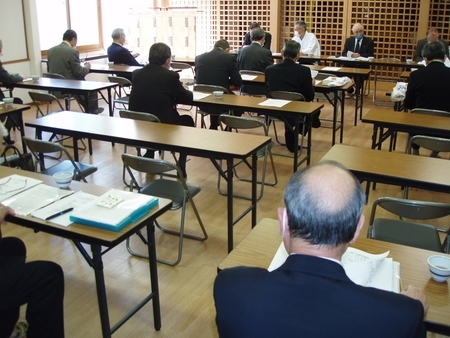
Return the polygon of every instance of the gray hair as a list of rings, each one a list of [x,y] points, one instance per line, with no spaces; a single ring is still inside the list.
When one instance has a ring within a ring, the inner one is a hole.
[[[121,35],[125,35],[125,33],[123,29],[121,28],[117,28],[115,29],[114,29],[111,35],[111,37],[115,40],[119,39]]]
[[[426,43],[421,51],[422,57],[427,58],[429,61],[437,59],[438,60],[444,60],[445,56],[448,52],[445,47],[442,41],[438,40],[437,41],[431,42]]]
[[[250,36],[252,41],[258,41],[264,38],[265,37],[265,33],[263,29],[259,27],[258,27],[251,29]]]
[[[283,47],[284,57],[293,59],[297,57],[301,47],[299,43],[297,41],[291,40],[287,40],[289,41],[286,41]]]
[[[307,30],[307,26],[305,22],[306,21],[301,20],[297,20],[295,23],[295,25],[297,25],[304,29],[305,31]]]
[[[150,64],[163,65],[167,60],[167,59],[171,57],[171,50],[169,46],[164,43],[155,43],[150,47],[149,54],[149,62]]]
[[[333,247],[349,243],[353,238],[362,213],[365,201],[365,195],[361,185],[354,175],[339,163],[330,161],[325,161],[316,165],[307,167],[296,172],[289,181],[285,192],[284,199],[287,210],[289,230],[292,238],[301,238],[313,245]]]

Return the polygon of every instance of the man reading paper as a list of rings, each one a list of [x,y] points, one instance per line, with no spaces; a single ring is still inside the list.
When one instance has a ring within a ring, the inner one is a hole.
[[[361,185],[349,171],[336,162],[323,162],[314,166],[310,166],[296,172],[289,182],[284,197],[286,208],[278,208],[278,215],[283,242],[290,255],[282,266],[271,272],[261,268],[241,267],[226,269],[219,273],[214,286],[214,295],[217,314],[216,321],[220,337],[392,337],[424,337],[423,317],[428,307],[426,297],[417,287],[409,286],[400,294],[357,285],[348,278],[341,264],[341,258],[349,245],[356,241],[364,223],[363,209],[365,196]]]

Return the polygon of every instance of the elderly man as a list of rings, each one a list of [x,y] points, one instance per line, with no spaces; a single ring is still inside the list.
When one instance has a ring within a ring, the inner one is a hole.
[[[142,66],[134,59],[139,56],[139,53],[130,54],[132,53],[123,46],[126,40],[126,36],[124,30],[121,28],[117,28],[113,30],[111,35],[113,42],[107,49],[108,58],[110,62],[114,62],[116,64],[123,64],[133,66]]]
[[[308,32],[306,23],[302,20],[295,21],[294,30],[294,35],[293,40],[299,43],[301,47],[300,54],[302,56],[321,56],[321,50],[320,45],[315,35],[315,34]]]
[[[89,62],[85,62],[82,66],[80,62],[79,53],[75,48],[77,44],[77,34],[74,30],[68,29],[63,35],[63,41],[58,45],[51,48],[48,52],[48,61],[47,65],[49,73],[54,73],[62,75],[65,79],[84,80],[85,76],[89,73],[91,66]],[[89,94],[89,103],[86,107],[85,98],[77,95],[75,97],[79,103],[79,104],[83,106],[85,112],[96,114],[103,112],[104,108],[99,108],[98,105],[97,93]]]
[[[242,79],[238,71],[236,57],[235,55],[230,54],[230,46],[227,40],[218,40],[211,51],[196,56],[195,61],[196,82],[199,84],[203,84],[219,86],[223,87],[227,90],[228,94],[234,94],[230,87],[231,86],[240,87],[242,84]],[[221,108],[201,107],[200,105],[200,109],[210,114],[216,114],[210,116],[210,129],[218,129],[219,121],[218,115],[219,115],[228,111]],[[240,115],[243,113],[235,111],[235,115]]]
[[[214,287],[214,295],[217,314],[216,321],[220,337],[377,337],[419,337],[423,333],[423,317],[428,307],[425,295],[417,288],[409,286],[400,294],[358,285],[347,277],[340,261],[342,256],[350,244],[356,241],[364,223],[362,212],[365,200],[364,192],[359,182],[347,169],[334,162],[323,162],[314,166],[310,166],[296,172],[290,180],[286,189],[284,199],[287,208],[278,208],[278,218],[285,248],[290,255],[282,266],[270,273],[265,269],[249,267],[238,267],[224,270],[217,276]]]
[[[252,43],[251,36],[251,31],[255,28],[260,28],[260,24],[255,22],[254,22],[249,25],[249,31],[245,34],[244,38],[243,45],[242,47],[250,45]],[[270,33],[266,32],[265,33],[265,38],[264,42],[263,47],[269,50],[270,50],[271,41],[272,37]]]
[[[275,64],[266,68],[265,73],[265,79],[267,91],[285,91],[296,92],[302,94],[307,102],[314,100],[314,87],[312,81],[310,69],[305,66],[296,63],[300,54],[300,43],[289,39],[285,44],[281,52],[283,59],[281,63]],[[289,151],[294,152],[296,147],[293,127],[296,119],[292,118],[285,118],[285,136],[286,146]],[[312,126],[317,128],[320,126],[319,113],[313,116]],[[304,127],[300,124],[300,128]]]
[[[427,37],[424,39],[422,39],[417,42],[417,46],[414,53],[414,58],[413,56],[414,61],[419,62],[423,60],[422,54],[422,50],[425,45],[430,42],[441,41],[444,45],[446,53],[444,54],[448,55],[449,47],[447,42],[443,40],[440,40],[440,36],[439,31],[435,28],[430,28],[427,33]]]
[[[185,104],[192,105],[193,101],[193,93],[185,89],[181,83],[178,73],[170,70],[171,58],[171,50],[169,46],[163,43],[155,43],[150,47],[149,56],[149,63],[144,68],[133,71],[133,84],[129,101],[129,109],[135,111],[151,113],[159,118],[162,123],[174,124],[186,126],[194,126],[194,121],[190,115],[180,115],[176,108],[176,104]],[[180,168],[186,178],[186,154],[180,154],[179,162]],[[144,156],[150,158],[154,158],[154,151],[148,150]]]
[[[251,32],[251,36],[252,44],[240,50],[237,56],[238,70],[248,70],[264,72],[266,68],[274,63],[271,51],[261,47],[264,45],[265,37],[265,33],[262,28],[256,27]],[[265,95],[266,93],[264,86],[252,85],[242,85],[241,90],[243,92],[252,95]]]
[[[364,57],[374,57],[374,41],[370,38],[369,38],[364,35],[364,26],[360,23],[355,23],[352,28],[352,33],[353,31],[354,36],[347,38],[344,47],[343,56],[348,56],[353,58],[357,58],[361,56]]]

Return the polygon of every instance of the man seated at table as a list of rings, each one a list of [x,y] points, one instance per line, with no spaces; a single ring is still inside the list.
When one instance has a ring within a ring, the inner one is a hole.
[[[416,287],[408,286],[399,294],[356,284],[348,278],[340,261],[348,246],[356,241],[364,225],[364,211],[365,195],[360,183],[347,169],[335,162],[323,162],[316,165],[308,166],[296,172],[288,183],[284,197],[286,208],[278,208],[280,230],[286,250],[290,255],[282,266],[271,272],[261,268],[249,267],[237,267],[223,270],[218,274],[214,286],[214,297],[217,314],[216,321],[220,337],[393,337],[415,337],[424,336],[423,317],[428,308],[428,303],[424,294]]]
[[[440,40],[432,42],[426,43],[422,50],[422,56],[425,62],[426,66],[418,69],[410,74],[404,104],[407,109],[421,108],[446,111],[450,111],[450,97],[448,94],[450,91],[450,68],[446,67],[444,63],[447,51],[444,44]],[[412,154],[419,155],[419,146],[413,145]],[[431,156],[436,157],[438,153],[432,151]]]
[[[422,54],[422,50],[425,45],[430,42],[441,41],[444,45],[446,53],[446,55],[448,55],[449,47],[447,42],[443,40],[440,39],[440,35],[438,30],[435,28],[431,28],[427,31],[427,35],[425,39],[422,39],[417,42],[417,45],[415,50],[413,59],[415,62],[419,62],[423,60]]]
[[[255,22],[254,22],[249,25],[249,31],[245,34],[243,43],[242,47],[244,47],[249,45],[252,43],[251,36],[251,31],[255,28],[260,28],[260,24]],[[264,48],[270,50],[271,41],[272,37],[270,33],[266,32],[265,33],[265,37],[263,45]]]
[[[353,36],[348,38],[347,37],[342,55],[343,56],[354,58],[363,57],[374,57],[374,42],[371,38],[364,36],[364,26],[360,23],[355,23],[352,28]],[[352,86],[347,92],[346,98],[351,98],[354,92],[354,88]],[[356,67],[368,68],[371,66],[364,66],[360,65]],[[354,83],[360,84],[356,82],[361,80],[357,77]]]
[[[265,33],[263,29],[259,27],[252,29],[251,36],[252,44],[240,50],[237,56],[238,70],[248,70],[264,72],[267,66],[271,65],[274,63],[271,51],[261,47],[264,45]],[[251,95],[266,95],[266,91],[264,86],[243,84],[241,87],[241,92]]]
[[[47,65],[49,73],[55,73],[61,75],[66,79],[77,80],[84,80],[84,78],[89,72],[91,66],[89,62],[85,62],[84,65],[81,65],[79,53],[75,48],[77,44],[77,34],[74,30],[68,29],[63,35],[63,41],[58,45],[51,48],[48,52],[48,61]],[[96,114],[103,112],[104,108],[98,106],[98,98],[97,93],[90,93],[88,106],[86,106],[85,97],[76,95],[75,97],[79,104],[83,107],[85,112]]]
[[[301,93],[304,97],[306,101],[312,101],[314,98],[314,88],[311,76],[311,72],[309,68],[296,63],[300,55],[300,44],[293,40],[286,42],[281,52],[283,59],[281,63],[272,65],[266,68],[265,73],[265,80],[267,91],[287,91]],[[285,118],[285,136],[286,146],[289,151],[294,152],[296,147],[294,134],[295,118]],[[319,113],[313,116],[312,126],[316,128],[320,127]],[[298,127],[302,130],[303,124]]]
[[[144,112],[150,113],[158,117],[162,123],[174,124],[185,126],[194,126],[194,121],[190,115],[180,115],[176,108],[176,104],[185,104],[192,105],[193,101],[193,93],[183,87],[178,73],[170,70],[171,58],[171,50],[169,46],[163,43],[155,43],[150,47],[149,56],[149,63],[144,68],[133,71],[133,84],[129,101],[129,109],[133,111]],[[180,168],[186,178],[186,154],[180,154],[179,162]],[[154,158],[154,151],[148,149],[144,157]]]
[[[8,136],[3,136],[4,142],[6,144],[11,145],[15,143],[15,141],[11,139],[10,132],[12,128],[17,125],[13,121],[19,122],[19,117],[18,113],[12,113],[10,116],[5,118],[4,116],[0,118],[1,122],[4,122],[6,118],[5,126],[8,132]],[[3,66],[0,60],[0,83],[6,86],[19,82],[23,80],[22,76],[18,74],[9,74]],[[24,102],[19,98],[14,98],[14,103],[22,104]],[[0,90],[0,101],[2,101],[5,96],[2,90]],[[0,41],[0,55],[2,55],[3,45],[1,38]]]
[[[111,36],[113,40],[112,44],[107,48],[108,59],[110,62],[114,62],[114,64],[122,64],[132,66],[143,66],[135,59],[141,54],[137,53],[132,54],[129,50],[123,46],[126,40],[126,36],[124,30],[121,28],[115,28],[112,33]],[[131,75],[126,76],[130,81],[132,80]]]
[[[218,40],[211,51],[198,55],[195,59],[196,84],[202,84],[220,86],[226,89],[228,94],[234,94],[230,86],[233,86],[239,88],[242,84],[242,79],[239,73],[237,66],[236,56],[230,54],[230,46],[227,40]],[[199,106],[201,110],[213,115],[210,116],[210,129],[218,129],[219,123],[219,119],[218,115],[228,113],[228,111],[221,108],[215,108]],[[243,112],[234,111],[234,115],[240,116]]]
[[[306,23],[302,20],[295,21],[294,30],[294,35],[293,40],[299,43],[301,47],[300,54],[302,56],[321,56],[321,50],[319,42],[317,38],[314,33],[307,32],[307,27]]]
[[[21,305],[27,304],[26,317],[28,323],[27,338],[64,338],[64,330],[63,302],[64,292],[64,273],[58,264],[47,261],[38,261],[26,262],[26,249],[24,244],[19,238],[11,237],[2,238],[1,229],[0,230],[0,337],[19,337],[19,335],[12,336],[13,329],[17,335],[18,331],[14,327],[19,318]],[[4,225],[7,214],[14,215],[13,210],[0,204],[0,222]],[[26,324],[22,324],[18,329],[26,328]]]

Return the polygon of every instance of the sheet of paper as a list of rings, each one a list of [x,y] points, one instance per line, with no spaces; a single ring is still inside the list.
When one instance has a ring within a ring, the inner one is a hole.
[[[315,85],[319,85],[322,81],[320,80],[315,80]]]
[[[242,74],[241,77],[243,81],[251,81],[257,78],[257,76],[255,75]]]
[[[74,208],[74,210],[70,212],[57,217],[51,220],[52,223],[55,223],[66,227],[72,223],[69,218],[72,212],[80,209],[98,197],[81,191],[75,193],[51,204],[45,207],[35,211],[31,213],[32,216],[44,220],[48,217],[62,211],[70,208]]]
[[[0,179],[0,202],[1,202],[9,198],[41,183],[43,181],[23,176],[14,174],[10,176]]]
[[[327,66],[329,67],[325,67],[321,70],[324,71],[338,71],[342,68],[340,67],[335,67]]]
[[[27,82],[32,81],[34,80],[30,77],[23,79],[22,82]]]
[[[319,72],[315,70],[310,70],[311,74],[311,77],[314,78],[318,75]]]
[[[5,205],[10,207],[14,210],[16,214],[20,215],[25,216],[36,210],[41,208],[55,201],[60,199],[73,193],[73,191],[61,189],[43,184],[39,184],[29,189],[2,202]]]
[[[348,248],[342,257],[341,261],[343,265],[347,275],[353,282],[360,285],[367,286],[368,283],[371,277],[383,260],[389,255],[389,251],[382,254],[376,255],[370,254],[366,252],[353,248]]]
[[[205,93],[194,91],[193,94],[193,99],[196,100],[200,100],[210,95],[213,95],[210,93]]]
[[[288,254],[286,250],[283,242],[282,241],[268,269],[268,271],[272,271],[276,269],[282,265],[286,260],[289,255]]]
[[[287,100],[273,99],[268,99],[264,101],[259,103],[258,105],[263,106],[278,107],[282,107],[287,104],[291,102],[292,101]]]

